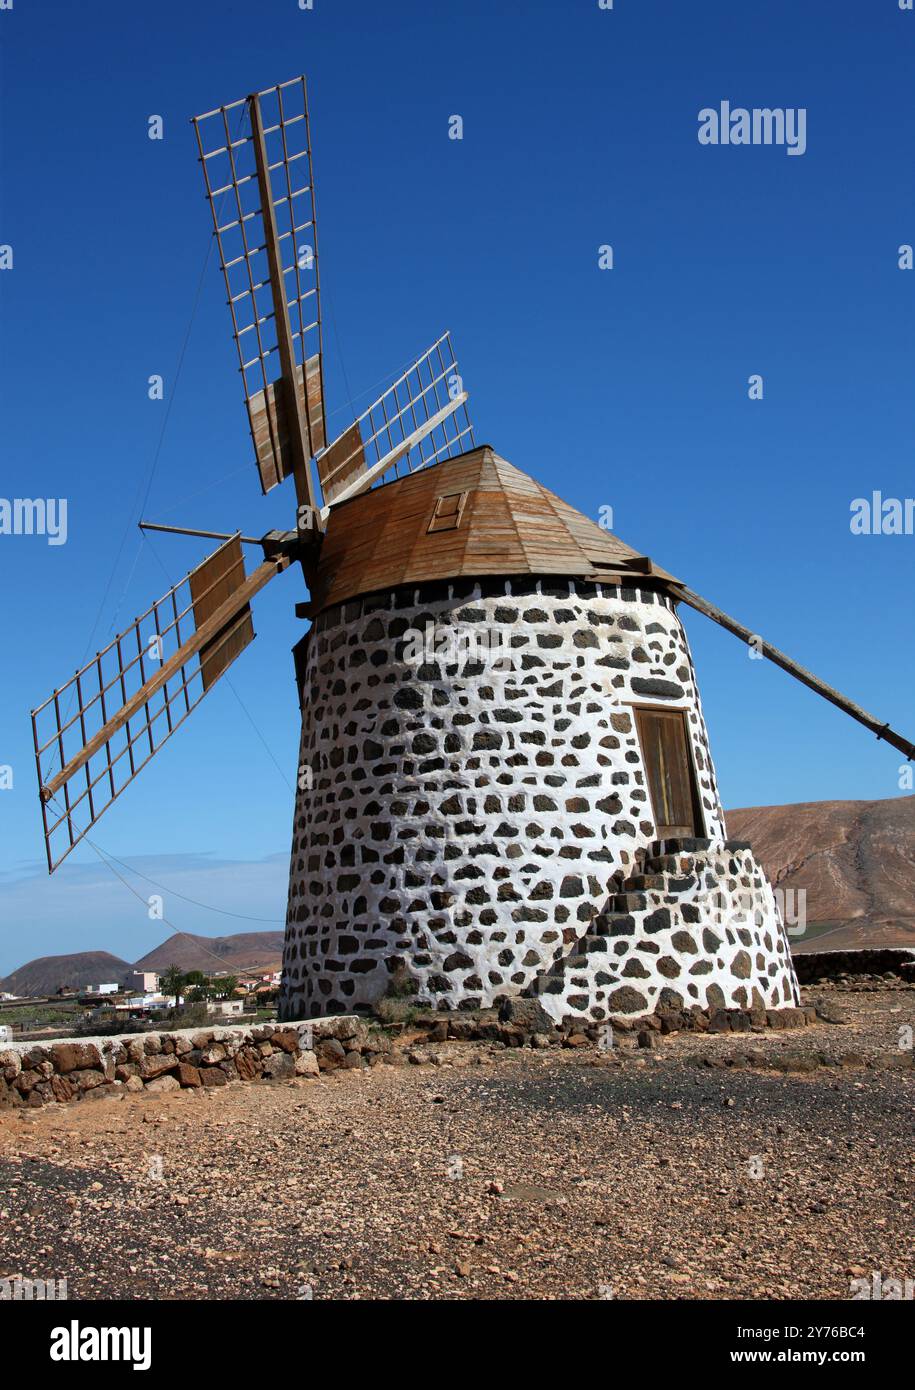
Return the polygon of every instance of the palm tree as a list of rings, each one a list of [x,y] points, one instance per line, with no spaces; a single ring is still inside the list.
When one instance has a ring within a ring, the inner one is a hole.
[[[181,1007],[181,996],[185,988],[185,977],[178,966],[172,963],[159,978],[160,988],[164,994],[173,996],[175,1001],[175,1007]]]

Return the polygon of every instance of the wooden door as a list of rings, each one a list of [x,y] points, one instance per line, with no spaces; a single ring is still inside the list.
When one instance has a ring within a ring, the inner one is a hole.
[[[657,838],[696,837],[704,834],[690,750],[685,712],[680,711],[638,708],[636,714],[638,732],[647,773],[656,829]]]

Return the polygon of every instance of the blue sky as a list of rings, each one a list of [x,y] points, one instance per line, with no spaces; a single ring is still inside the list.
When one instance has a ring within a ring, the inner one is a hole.
[[[480,439],[593,517],[610,504],[618,534],[880,716],[913,736],[915,536],[851,536],[849,503],[860,495],[913,496],[913,273],[897,269],[897,246],[915,240],[912,174],[915,17],[892,0],[772,0],[753,8],[730,0],[528,3],[319,0],[306,12],[293,0],[161,0],[154,6],[19,0],[0,16],[0,242],[14,246],[14,269],[2,272],[2,495],[68,498],[68,543],[52,548],[40,537],[0,536],[0,763],[13,767],[14,788],[0,792],[0,974],[32,956],[93,947],[135,958],[160,941],[165,930],[85,846],[47,883],[27,712],[206,551],[194,540],[139,539],[136,518],[255,533],[292,522],[289,486],[262,499],[254,474],[218,265],[203,266],[211,236],[189,116],[304,71],[310,86],[332,422],[347,424],[347,387],[357,398],[451,328]],[[166,914],[175,927],[214,934],[282,920],[298,729],[289,649],[303,628],[292,613],[302,585],[291,571],[256,605],[256,643],[95,830],[99,846],[164,885]],[[900,756],[699,616],[686,613],[725,806],[899,795]],[[732,105],[807,109],[807,149],[700,146],[698,111],[727,99]],[[150,374],[165,376],[165,402],[147,400]],[[149,115],[164,117],[164,141],[147,139]],[[764,400],[747,399],[752,373],[764,376]],[[450,115],[463,116],[464,140],[448,140]],[[614,270],[597,268],[602,244],[613,245]],[[195,909],[177,891],[238,915]]]

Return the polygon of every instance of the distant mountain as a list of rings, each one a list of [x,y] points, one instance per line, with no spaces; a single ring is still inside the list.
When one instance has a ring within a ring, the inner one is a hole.
[[[22,996],[43,996],[53,994],[60,988],[81,989],[93,984],[116,982],[122,984],[131,968],[129,963],[109,952],[100,951],[68,954],[38,958],[22,966],[0,982],[0,991]]]
[[[85,952],[39,958],[22,966],[5,979],[0,979],[0,991],[22,996],[53,994],[59,988],[81,989],[104,982],[125,983],[127,975],[132,969],[163,972],[173,964],[183,971],[199,970],[208,974],[219,971],[268,973],[280,969],[282,959],[283,931],[264,931],[212,937],[176,933],[133,965],[107,952]]]
[[[840,949],[879,945],[915,946],[915,795],[872,801],[832,801],[736,809],[726,813],[728,832],[734,838],[749,841],[774,885],[785,890],[806,889],[807,934],[793,942],[793,950]]]
[[[284,936],[283,930],[241,933],[214,938],[177,932],[136,963],[135,969],[163,971],[173,964],[183,971],[198,970],[208,974],[217,971],[258,971],[262,973],[278,970],[281,964]]]

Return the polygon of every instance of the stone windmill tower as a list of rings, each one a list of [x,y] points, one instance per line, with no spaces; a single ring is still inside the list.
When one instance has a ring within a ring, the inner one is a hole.
[[[747,845],[727,841],[690,650],[676,608],[682,593],[677,581],[484,446],[368,493],[333,509],[313,588],[314,625],[298,649],[303,725],[287,926],[284,996],[289,1015],[305,1016],[372,1003],[387,990],[393,971],[408,971],[423,998],[455,1009],[486,1005],[503,995],[536,992],[556,1020],[573,1013],[596,1019],[650,1011],[665,988],[689,1003],[773,1007],[796,1002],[796,984],[775,897]]]
[[[770,1007],[796,1002],[797,988],[776,899],[748,845],[727,840],[693,665],[677,607],[685,602],[720,623],[911,757],[913,746],[485,446],[475,447],[463,386],[447,333],[330,443],[326,426],[314,190],[305,79],[294,80],[195,118],[261,485],[265,492],[292,476],[297,496],[296,528],[260,538],[186,530],[224,543],[32,713],[49,871],[56,868],[255,636],[250,603],[262,586],[299,563],[311,595],[295,609],[311,625],[294,651],[302,718],[281,1009],[289,1019],[369,1006],[406,974],[423,1000],[456,1009],[487,1005],[506,995],[536,994],[553,1018],[639,1016],[675,995],[685,1004]],[[246,576],[241,546],[261,546],[264,562]]]

